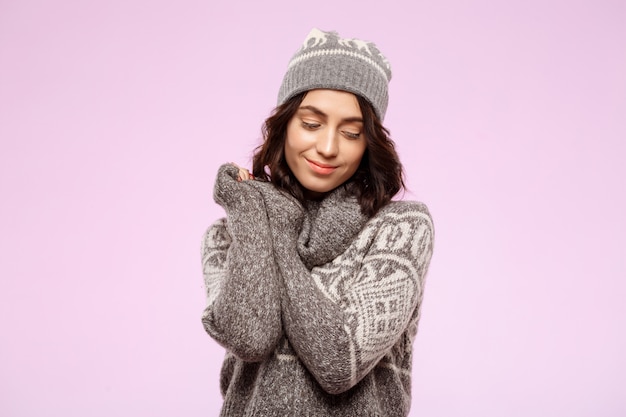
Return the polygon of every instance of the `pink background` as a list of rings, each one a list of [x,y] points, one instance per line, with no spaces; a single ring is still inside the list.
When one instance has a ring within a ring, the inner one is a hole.
[[[384,1],[240,2],[116,0],[86,1],[0,0],[0,416],[211,416],[219,410],[218,373],[223,350],[205,334],[200,322],[204,301],[198,244],[205,228],[223,212],[212,201],[213,178],[219,164],[228,161],[248,162],[262,123],[272,107],[288,60],[313,26],[375,41],[394,66],[387,122],[405,165],[411,197],[428,203],[436,223],[436,242],[414,359],[413,416],[626,416],[626,4],[622,1]]]

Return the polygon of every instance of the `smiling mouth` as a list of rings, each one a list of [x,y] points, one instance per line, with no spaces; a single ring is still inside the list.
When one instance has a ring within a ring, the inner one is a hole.
[[[306,160],[310,167],[315,173],[323,175],[327,175],[332,173],[338,167],[332,165],[324,164],[316,162],[306,159]]]

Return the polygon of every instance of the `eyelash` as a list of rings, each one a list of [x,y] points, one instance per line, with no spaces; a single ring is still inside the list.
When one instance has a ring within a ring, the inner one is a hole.
[[[347,138],[352,139],[357,139],[360,137],[360,133],[355,133],[346,131],[342,131],[342,132]]]
[[[308,130],[314,130],[321,126],[319,123],[310,123],[303,121],[302,122],[302,126]],[[349,139],[357,139],[359,138],[361,133],[357,133],[346,131],[342,131],[343,134]]]
[[[313,130],[321,126],[317,123],[310,123],[303,121],[302,124],[306,129]]]

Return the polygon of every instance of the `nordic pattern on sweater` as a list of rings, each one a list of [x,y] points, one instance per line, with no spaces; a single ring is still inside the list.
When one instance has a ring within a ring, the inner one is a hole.
[[[423,285],[424,269],[430,257],[431,245],[431,222],[427,213],[421,210],[396,213],[391,210],[412,207],[407,203],[393,203],[383,214],[370,222],[345,253],[330,263],[312,270],[311,275],[320,291],[331,301],[342,307],[347,319],[346,331],[351,338],[350,377],[349,385],[353,385],[368,372],[395,343],[405,329],[416,327],[419,316],[412,317],[412,313],[420,303],[423,295]]]
[[[207,332],[228,350],[222,371],[223,415],[350,415],[358,410],[363,415],[407,415],[410,402],[410,380],[412,345],[417,329],[425,275],[432,252],[433,227],[428,212],[423,204],[411,202],[394,202],[385,207],[362,227],[340,255],[328,262],[308,269],[298,257],[297,242],[298,234],[273,219],[272,208],[278,207],[285,212],[285,201],[269,187],[258,183],[247,188],[248,199],[263,201],[264,209],[248,211],[248,216],[256,221],[247,231],[238,230],[233,217],[247,210],[225,208],[230,218],[217,221],[204,236],[202,253],[207,299],[203,320]],[[245,259],[240,259],[242,252],[234,253],[241,239],[265,239],[264,246],[255,246]],[[291,403],[285,399],[290,391],[279,385],[287,383],[293,388]],[[274,381],[271,389],[267,387],[268,380]]]

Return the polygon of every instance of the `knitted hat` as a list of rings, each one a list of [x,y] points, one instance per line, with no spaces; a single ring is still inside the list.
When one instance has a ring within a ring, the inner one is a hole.
[[[382,122],[384,118],[388,102],[388,84],[391,78],[391,71],[390,64],[373,43],[357,39],[343,39],[335,32],[325,32],[318,29],[312,29],[301,47],[291,59],[278,94],[278,105],[282,104],[290,98],[302,92],[314,89],[333,89],[346,91],[362,96],[372,104]]]

